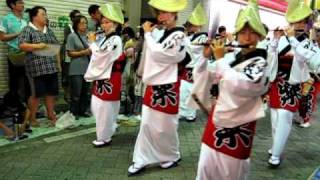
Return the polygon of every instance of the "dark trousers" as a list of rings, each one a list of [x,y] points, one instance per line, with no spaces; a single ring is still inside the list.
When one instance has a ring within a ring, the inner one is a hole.
[[[88,83],[84,80],[83,75],[71,75],[70,78],[71,96],[70,111],[73,115],[77,116],[81,115],[85,113],[88,107],[89,97],[88,93],[89,83]]]
[[[25,73],[25,66],[16,66],[12,64],[10,60],[8,60],[8,64],[9,88],[10,91],[19,95],[19,99],[23,101],[23,102],[27,102],[27,100],[30,95],[30,88],[28,80]]]

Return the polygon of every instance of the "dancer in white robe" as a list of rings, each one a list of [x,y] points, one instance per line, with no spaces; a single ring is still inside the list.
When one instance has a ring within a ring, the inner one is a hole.
[[[261,95],[267,92],[268,88],[267,67],[267,53],[265,49],[260,49],[256,48],[257,43],[267,34],[260,20],[257,3],[255,0],[250,0],[247,7],[239,12],[236,24],[236,34],[239,45],[246,45],[248,48],[237,49],[233,52],[228,53],[223,56],[224,52],[223,46],[215,43],[212,49],[216,60],[213,67],[207,66],[208,60],[204,58],[201,59],[199,64],[194,70],[194,76],[195,84],[201,83],[205,83],[207,90],[199,89],[196,85],[193,90],[193,94],[197,95],[200,92],[209,94],[209,88],[214,84],[219,84],[219,92],[216,103],[212,108],[204,133],[202,140],[201,150],[198,165],[197,180],[245,180],[249,171],[250,157],[257,120],[265,116]],[[209,57],[212,53],[208,46],[204,52],[205,57]],[[203,103],[206,99],[199,99]]]
[[[306,29],[309,17],[312,13],[312,10],[305,4],[303,0],[290,0],[286,14],[286,18],[291,27],[286,30],[286,36],[282,36],[277,39],[274,44],[277,55],[270,63],[272,71],[270,76],[271,86],[269,94],[270,100],[270,106],[273,142],[272,147],[268,152],[270,156],[268,163],[270,167],[275,168],[279,166],[281,162],[281,155],[283,152],[291,130],[294,112],[298,111],[301,98],[302,87],[303,83],[310,80],[310,69],[315,70],[319,69],[320,59],[319,48],[316,48],[312,42],[308,38]]]
[[[158,23],[157,27],[161,26],[165,29],[159,30],[146,21],[143,25],[145,41],[143,54],[140,65],[138,69],[138,74],[142,75],[142,79],[146,86],[146,90],[144,96],[142,111],[142,118],[139,133],[136,142],[133,155],[133,163],[128,169],[128,176],[134,175],[140,172],[148,165],[153,164],[160,164],[161,168],[168,168],[175,167],[180,157],[178,133],[178,118],[179,92],[180,82],[178,76],[178,63],[183,61],[186,55],[186,37],[184,33],[184,28],[176,27],[177,12],[183,10],[187,4],[187,0],[150,0],[149,4],[153,9],[157,17]]]
[[[91,143],[96,147],[100,147],[110,145],[112,135],[114,134],[116,127],[116,119],[119,111],[120,105],[121,74],[123,72],[125,65],[125,58],[122,49],[122,41],[120,36],[116,34],[115,30],[118,25],[123,23],[124,20],[121,8],[120,6],[113,4],[104,4],[99,9],[103,16],[101,20],[101,27],[105,32],[105,36],[94,42],[90,46],[92,53],[91,59],[86,73],[84,78],[89,82],[93,82],[91,105],[91,110],[96,120],[96,129],[97,139]]]
[[[203,46],[201,46],[202,43],[206,43],[208,41],[208,37],[206,32],[200,32],[201,26],[207,24],[207,19],[204,11],[200,3],[199,3],[194,10],[188,20],[185,24],[186,32],[188,36],[189,43],[187,47],[187,52],[191,58],[191,62],[188,63],[181,74],[180,98],[179,111],[179,118],[187,121],[188,122],[195,122],[196,118],[196,109],[191,108],[187,106],[187,100],[191,95],[193,85],[193,81],[192,72],[199,59],[202,55],[203,51]]]

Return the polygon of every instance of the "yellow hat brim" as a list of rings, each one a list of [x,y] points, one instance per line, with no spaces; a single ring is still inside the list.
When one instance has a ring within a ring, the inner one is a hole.
[[[168,12],[178,12],[186,8],[187,4],[188,4],[187,0],[151,0],[147,3],[151,6],[156,9]]]
[[[248,6],[244,9],[240,10],[238,14],[237,21],[236,19],[235,32],[236,34],[244,28],[247,23],[256,33],[257,33],[264,37],[266,36],[266,31],[264,27],[262,22],[261,22],[257,7],[257,5],[252,2],[251,3],[249,2]]]
[[[208,21],[207,18],[206,14],[203,8],[200,3],[199,3],[193,11],[191,15],[188,20],[191,24],[197,26],[201,26],[207,24]]]
[[[303,20],[310,16],[312,13],[312,9],[306,4],[305,4],[304,0],[290,0],[288,6],[285,16],[286,20],[290,23],[295,23]]]
[[[115,22],[122,24],[124,23],[124,17],[122,12],[122,8],[119,5],[107,3],[108,4],[105,4],[101,5],[99,9],[102,15],[107,18]]]

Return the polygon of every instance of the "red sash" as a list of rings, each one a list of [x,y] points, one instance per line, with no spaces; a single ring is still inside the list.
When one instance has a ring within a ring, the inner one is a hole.
[[[116,101],[120,100],[121,96],[121,72],[112,72],[111,77],[110,79],[100,80],[94,81],[93,87],[92,94],[99,98],[103,100]]]
[[[121,91],[122,75],[121,75],[125,67],[126,62],[126,58],[124,52],[114,63],[112,69],[112,71],[110,79],[98,80],[93,82],[92,93],[94,95],[99,98],[103,100],[110,101],[119,101],[121,98]]]
[[[143,104],[155,110],[169,114],[178,114],[179,104],[179,97],[180,81],[178,81],[178,82],[170,84],[159,85],[155,86],[147,86],[144,97]]]
[[[184,68],[181,76],[181,79],[191,83],[193,83],[193,78],[192,73],[193,69],[191,68]]]
[[[301,96],[301,84],[293,85],[289,84],[287,80],[284,79],[287,79],[288,74],[283,74],[282,76],[278,75],[274,82],[271,83],[270,92],[269,90],[270,103],[270,107],[272,108],[281,109],[285,109],[294,112],[298,111],[299,107],[299,103]]]
[[[213,114],[212,112],[208,118],[208,121],[203,135],[202,142],[219,152],[233,157],[239,159],[245,159],[249,158],[251,152],[254,134],[255,134],[256,121],[251,122],[234,128],[221,128],[217,127],[213,124],[213,120],[212,118]]]
[[[299,113],[300,117],[302,117],[304,121],[305,122],[309,122],[311,118],[312,114],[316,109],[317,97],[318,92],[319,94],[320,87],[320,83],[319,81],[315,81],[312,86],[308,95],[307,96],[303,96],[300,100]]]

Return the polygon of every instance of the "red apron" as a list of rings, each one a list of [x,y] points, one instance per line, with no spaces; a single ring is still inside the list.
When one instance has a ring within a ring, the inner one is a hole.
[[[251,122],[234,128],[220,128],[215,126],[213,122],[212,115],[213,117],[213,111],[208,118],[208,121],[203,135],[202,142],[204,143],[213,149],[224,154],[231,156],[238,159],[246,159],[250,157],[256,125],[256,121]]]
[[[193,83],[193,78],[192,74],[193,68],[185,68],[182,73],[181,78],[181,79],[191,83]]]
[[[300,100],[299,113],[300,117],[302,117],[304,121],[304,123],[309,122],[313,112],[315,111],[317,99],[317,94],[319,93],[320,89],[320,83],[318,79],[312,74],[311,75],[315,80],[307,96],[303,96]]]
[[[147,86],[146,89],[143,101],[143,104],[155,110],[169,114],[178,114],[179,104],[179,99],[180,79],[178,82],[174,83],[161,85],[153,86]]]
[[[98,80],[94,81],[93,84],[92,90],[92,94],[101,99],[107,101],[119,101],[121,97],[121,93],[122,73],[126,64],[126,58],[124,52],[114,63],[113,65],[110,79]]]

